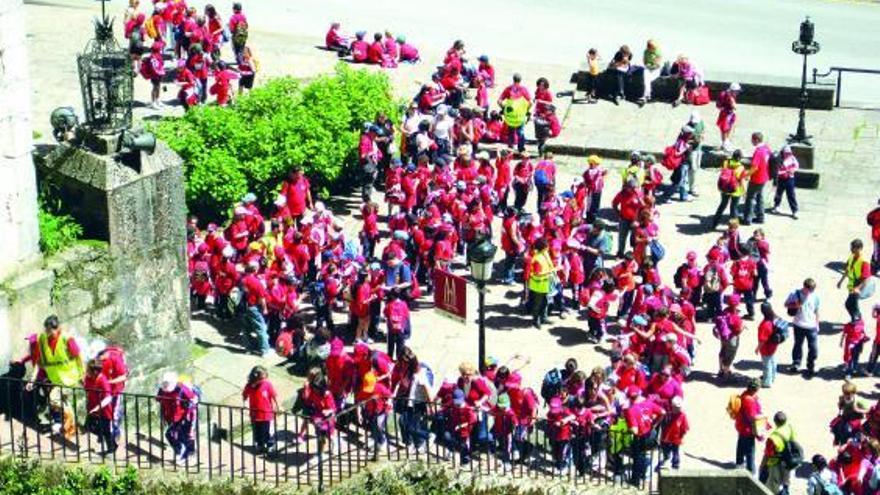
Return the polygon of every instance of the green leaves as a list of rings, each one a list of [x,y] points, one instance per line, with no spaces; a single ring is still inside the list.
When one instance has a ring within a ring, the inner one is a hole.
[[[58,207],[45,199],[45,194],[39,200],[38,221],[40,236],[39,246],[45,256],[50,256],[69,246],[81,237],[83,233],[83,228],[72,216],[61,213]]]
[[[373,120],[379,111],[395,120],[399,106],[394,102],[389,81],[385,74],[353,69],[341,62],[333,75],[322,76],[303,86],[290,77],[274,79],[237,100],[234,107],[204,106],[192,109],[183,117],[165,119],[153,128],[156,134],[185,160],[187,204],[190,210],[204,220],[224,220],[230,207],[249,191],[254,192],[264,206],[271,203],[280,184],[294,165],[301,165],[318,192],[337,190],[353,177],[357,162],[358,132],[364,122]]]

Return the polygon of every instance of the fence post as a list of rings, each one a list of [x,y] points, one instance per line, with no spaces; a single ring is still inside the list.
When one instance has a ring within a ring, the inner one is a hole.
[[[319,438],[317,452],[318,467],[317,465],[318,485],[317,489],[319,493],[324,491],[323,472],[323,461],[322,457],[323,449]]]

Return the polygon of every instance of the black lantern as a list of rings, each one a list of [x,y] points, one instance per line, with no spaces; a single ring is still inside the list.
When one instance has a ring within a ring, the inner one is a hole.
[[[103,14],[101,19],[95,19],[95,37],[88,42],[82,53],[78,55],[77,60],[85,117],[85,126],[95,132],[107,133],[120,131],[129,128],[132,122],[132,101],[133,89],[132,62],[129,53],[120,47],[113,36],[113,23]]]
[[[478,340],[478,361],[480,372],[485,371],[486,361],[485,336],[485,288],[486,284],[492,277],[492,269],[495,255],[497,251],[497,247],[492,243],[489,237],[483,237],[478,239],[468,247],[467,255],[472,276],[477,285],[479,305],[478,312],[479,331]]]
[[[799,38],[792,43],[792,52],[803,56],[801,88],[799,114],[798,126],[795,134],[790,135],[788,141],[791,143],[802,143],[810,146],[810,140],[812,136],[807,135],[805,127],[805,111],[809,96],[806,86],[807,76],[807,56],[817,54],[820,49],[819,43],[815,41],[815,30],[814,25],[808,17],[800,24]]]

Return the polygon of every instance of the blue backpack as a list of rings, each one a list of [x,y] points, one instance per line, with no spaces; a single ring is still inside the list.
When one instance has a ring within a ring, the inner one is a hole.
[[[534,174],[534,181],[537,186],[547,186],[551,184],[548,174],[542,169],[537,169]]]
[[[550,399],[560,394],[562,390],[562,386],[563,380],[561,371],[557,368],[553,368],[545,374],[542,383],[540,393],[545,402],[549,402]]]

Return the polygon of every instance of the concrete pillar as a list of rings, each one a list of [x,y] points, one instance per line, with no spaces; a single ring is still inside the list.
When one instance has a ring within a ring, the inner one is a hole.
[[[35,172],[31,155],[32,145],[32,129],[30,119],[30,85],[25,44],[25,14],[22,0],[0,0],[0,232],[2,232],[4,256],[0,257],[0,281],[25,262],[39,256],[39,236],[37,214],[37,198]]]

